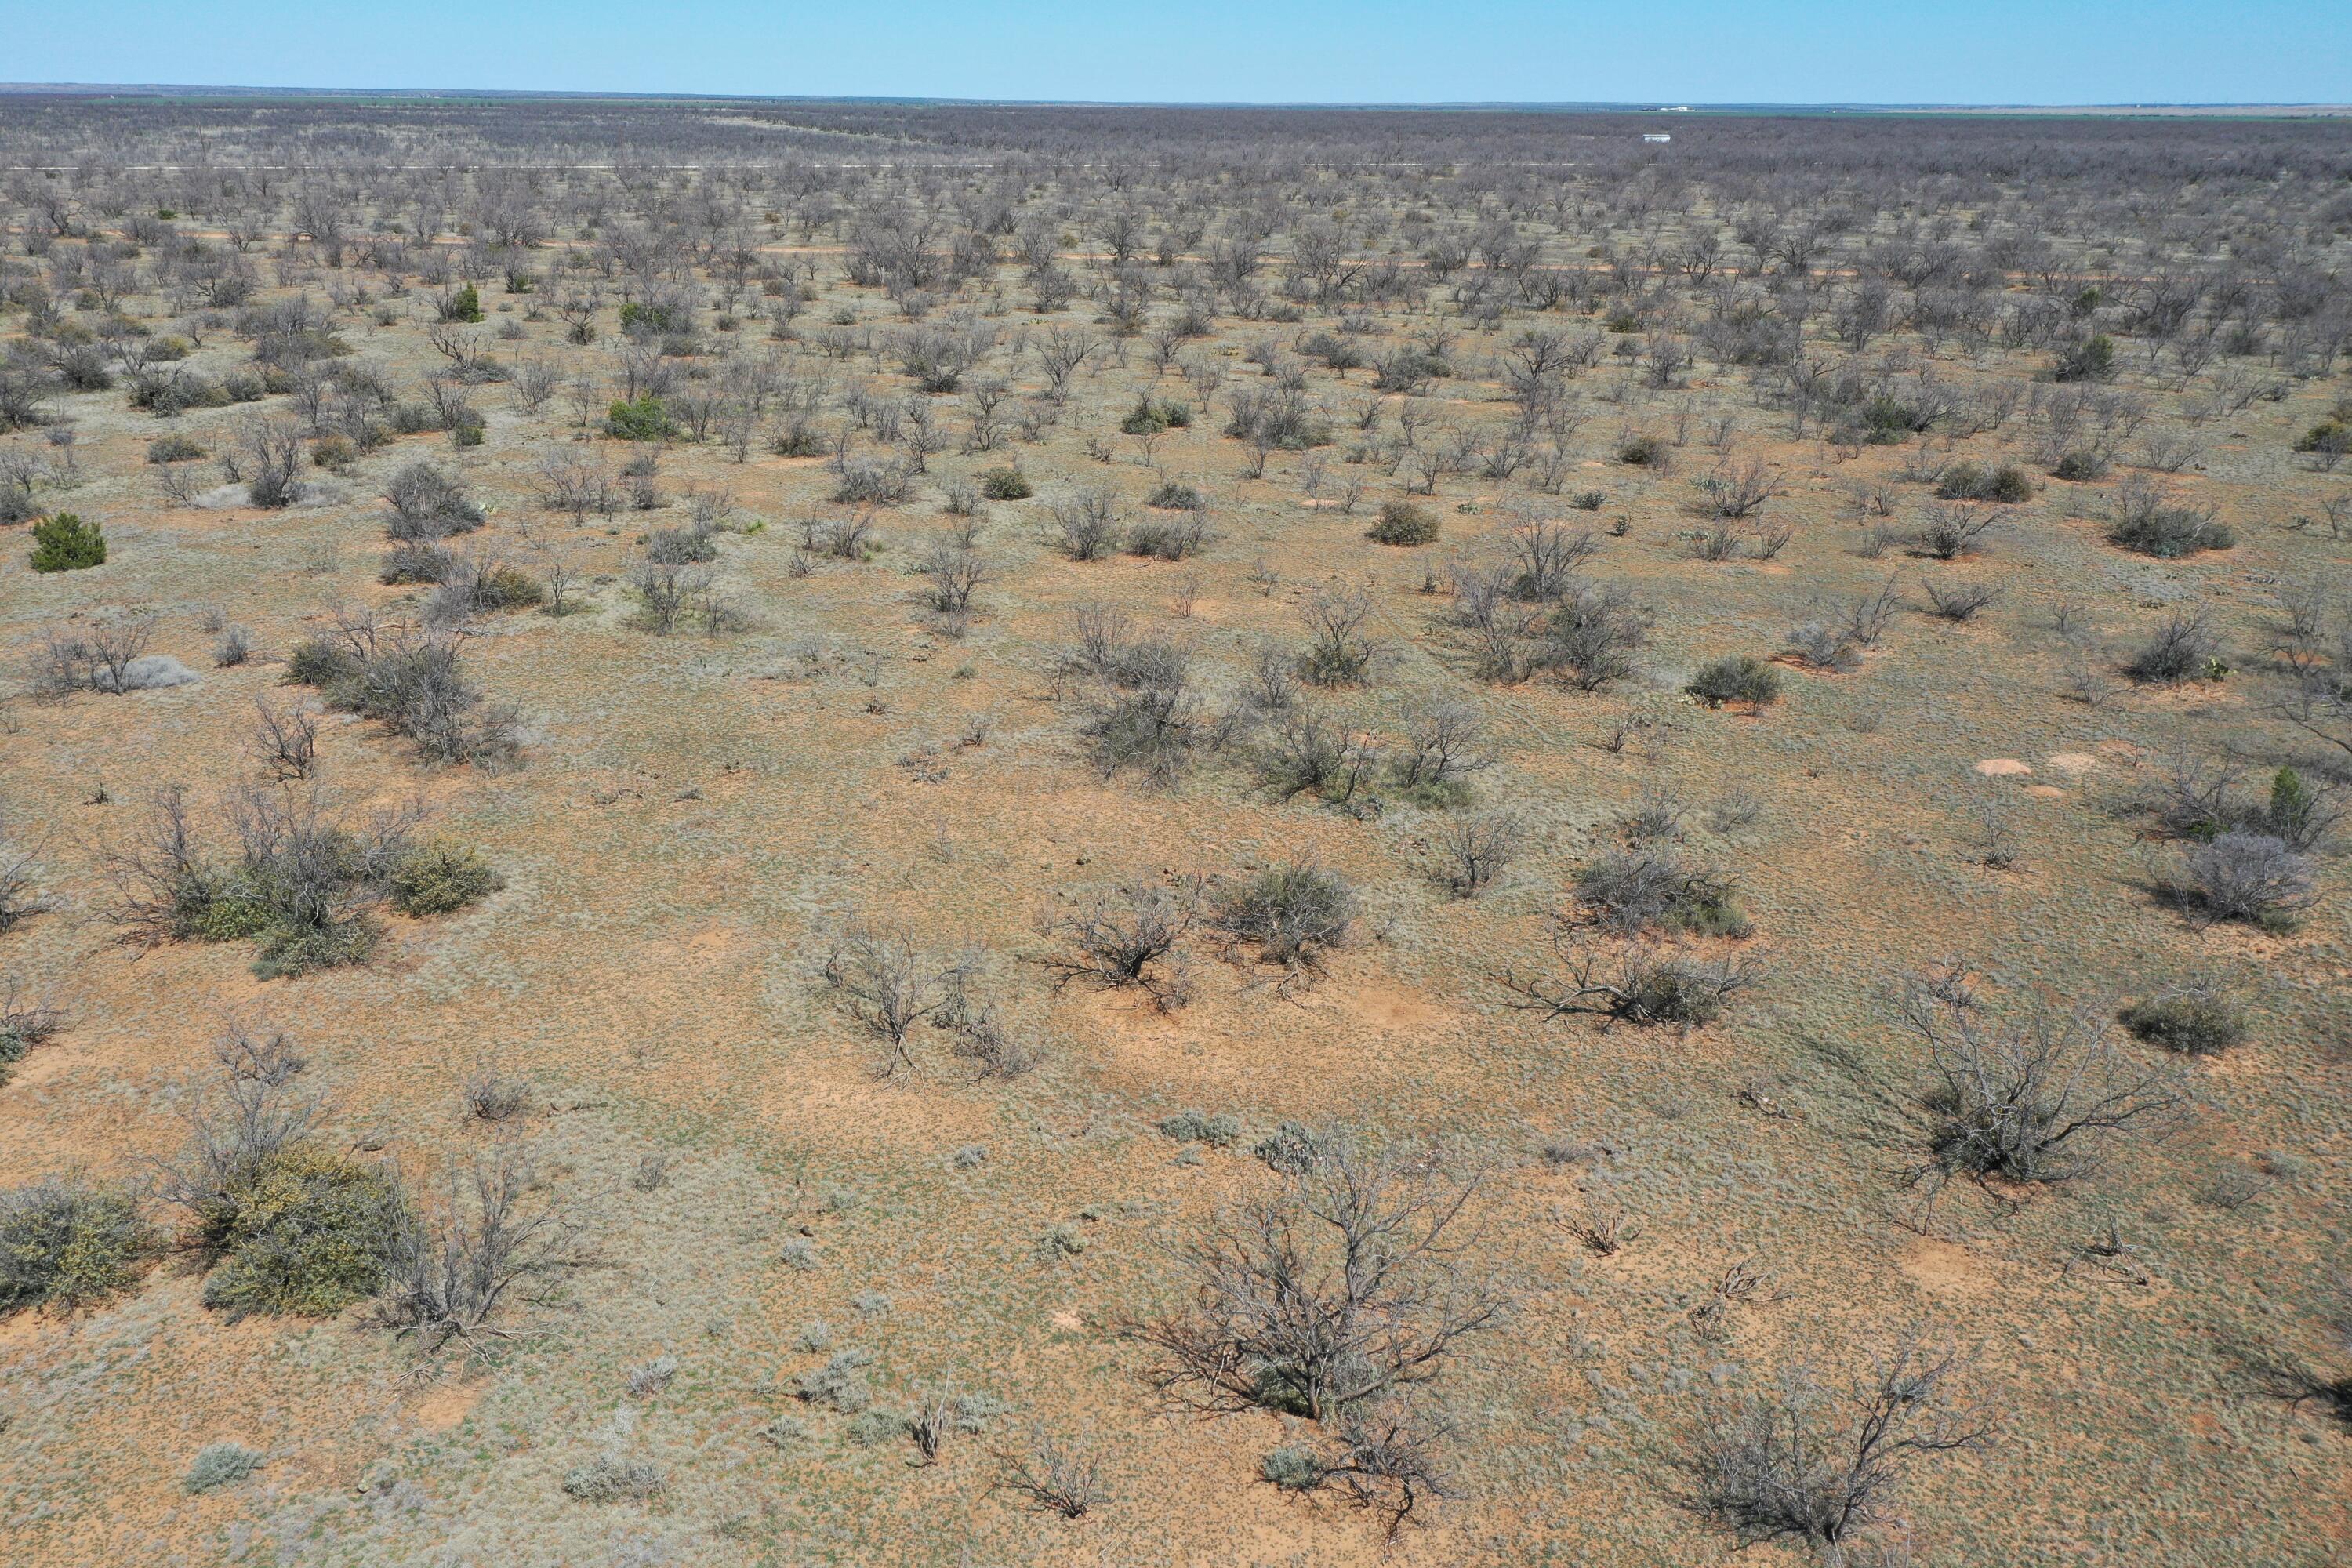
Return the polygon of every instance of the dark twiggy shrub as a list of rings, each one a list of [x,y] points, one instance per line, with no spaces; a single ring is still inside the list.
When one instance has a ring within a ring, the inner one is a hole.
[[[1991,1429],[1981,1415],[1949,1404],[1947,1387],[1958,1363],[1951,1353],[1927,1352],[1908,1342],[1886,1355],[1839,1396],[1801,1373],[1783,1379],[1778,1388],[1708,1406],[1683,1459],[1685,1506],[1745,1545],[1790,1539],[1822,1550],[1832,1563],[1873,1526],[1892,1521],[1906,1475],[1921,1461],[1984,1445]]]
[[[1188,984],[1178,946],[1200,917],[1202,892],[1198,880],[1189,879],[1173,885],[1150,884],[1094,891],[1083,897],[1075,910],[1041,921],[1043,932],[1059,942],[1061,949],[1046,960],[1061,985],[1081,978],[1108,987],[1139,986],[1164,1007],[1180,1006],[1188,997]]]
[[[2256,831],[2232,830],[2184,848],[2173,890],[2185,907],[2204,919],[2241,921],[2271,929],[2286,929],[2316,900],[2315,861],[2275,836]]]
[[[2173,685],[2215,675],[2221,667],[2219,636],[2204,605],[2169,612],[2125,666],[2126,673],[2138,681]]]
[[[1357,903],[1348,883],[1306,857],[1265,868],[1243,883],[1223,889],[1215,899],[1211,922],[1230,940],[1257,945],[1265,961],[1296,970],[1319,970],[1324,956],[1348,941]]]
[[[433,1349],[454,1341],[484,1356],[513,1332],[499,1320],[513,1305],[544,1303],[565,1279],[591,1261],[583,1229],[575,1215],[539,1192],[529,1166],[514,1152],[502,1151],[461,1172],[451,1171],[438,1202],[430,1207],[405,1201],[389,1248],[385,1284],[377,1300],[377,1321],[401,1335],[417,1334]]]
[[[1658,847],[1612,851],[1588,864],[1578,875],[1577,894],[1598,924],[1628,936],[1646,929],[1718,936],[1745,937],[1751,930],[1727,877],[1711,869],[1688,864],[1675,851]]]
[[[2058,1183],[2094,1170],[2106,1145],[2124,1133],[2158,1129],[2183,1105],[2182,1082],[2176,1069],[2136,1068],[2106,1043],[2098,1016],[2081,1009],[2063,1015],[2036,1010],[2011,1020],[1992,1017],[1967,986],[1965,973],[1957,969],[1907,983],[1895,1004],[1898,1021],[1927,1047],[1929,1077],[1925,1100],[1928,1156],[1913,1179],[1996,1176],[2015,1182]]]
[[[859,924],[835,934],[821,957],[818,970],[825,985],[838,997],[845,1010],[882,1048],[880,1070],[886,1077],[913,1066],[912,1035],[919,1025],[940,1026],[961,1012],[971,967],[970,960],[942,961],[916,948],[903,931]]]
[[[1184,1252],[1193,1281],[1191,1300],[1165,1317],[1129,1324],[1126,1332],[1159,1352],[1156,1380],[1166,1394],[1206,1410],[1270,1409],[1336,1427],[1441,1374],[1467,1339],[1497,1327],[1504,1309],[1500,1294],[1478,1276],[1478,1237],[1466,1218],[1477,1183],[1452,1180],[1405,1151],[1357,1145],[1327,1140],[1318,1159],[1265,1194],[1226,1212]]]

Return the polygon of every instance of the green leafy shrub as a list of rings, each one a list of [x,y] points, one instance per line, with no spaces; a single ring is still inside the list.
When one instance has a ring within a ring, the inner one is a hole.
[[[82,570],[101,564],[107,560],[107,543],[98,525],[87,523],[76,513],[61,512],[34,525],[31,565],[34,572],[46,574]]]
[[[274,1152],[201,1218],[206,1249],[222,1259],[205,1282],[204,1304],[238,1316],[252,1313],[329,1316],[373,1294],[385,1277],[388,1255],[404,1218],[400,1194],[390,1173],[355,1163],[326,1151],[299,1143]]]
[[[2097,453],[2077,449],[2064,453],[2052,469],[2053,477],[2072,482],[2090,482],[2105,478],[2110,468],[2107,460]]]
[[[174,433],[159,437],[149,444],[146,453],[146,461],[151,464],[159,465],[200,459],[206,455],[205,448],[191,437]]]
[[[2122,1009],[2118,1018],[2133,1035],[2143,1041],[2186,1056],[2220,1055],[2242,1040],[2248,1029],[2245,1016],[2226,995],[2208,986],[2191,986],[2168,991],[2135,1002]]]
[[[979,476],[982,492],[989,500],[1010,500],[1027,499],[1034,495],[1034,488],[1020,468],[1012,467],[996,467],[984,471]]]
[[[156,1237],[131,1194],[53,1179],[0,1194],[0,1318],[34,1306],[67,1310],[100,1301],[130,1287],[156,1248]]]
[[[2021,468],[2011,463],[1993,468],[1965,460],[1949,465],[1942,473],[1936,494],[1940,499],[2019,503],[2032,499],[2032,482]]]
[[[1727,877],[1705,868],[1687,865],[1673,852],[1656,847],[1613,851],[1587,865],[1577,877],[1578,896],[1605,927],[1627,933],[1648,928],[1705,935],[1745,937],[1751,929]]]
[[[1728,656],[1706,666],[1685,687],[1687,692],[1714,707],[1739,701],[1760,709],[1777,700],[1780,693],[1780,674],[1770,663],[1751,655]]]
[[[1662,438],[1648,435],[1635,435],[1628,437],[1618,446],[1615,455],[1620,462],[1631,466],[1649,467],[1663,466],[1666,460],[1668,448]]]
[[[449,301],[444,315],[445,321],[471,324],[479,323],[485,320],[478,291],[475,285],[468,283],[462,287]]]
[[[2063,350],[2053,368],[2053,379],[2061,382],[2104,381],[2111,378],[2115,373],[2116,352],[2113,339],[2103,333],[2093,335]]]
[[[1129,435],[1147,435],[1157,434],[1168,429],[1188,427],[1192,420],[1192,411],[1188,405],[1171,401],[1155,401],[1147,395],[1140,395],[1135,406],[1120,421],[1120,430]]]
[[[2340,419],[2327,418],[2314,424],[2293,445],[2297,453],[2340,456],[2352,449],[2352,426]]]
[[[1147,498],[1147,504],[1151,507],[1168,510],[1200,510],[1204,507],[1204,500],[1198,489],[1189,484],[1168,480],[1157,486]]]
[[[1158,1124],[1159,1131],[1166,1137],[1181,1142],[1202,1142],[1220,1149],[1232,1146],[1240,1135],[1241,1126],[1238,1118],[1229,1112],[1208,1116],[1196,1110],[1186,1110],[1163,1118]]]
[[[1902,444],[1913,435],[1926,430],[1932,421],[1916,409],[1887,395],[1883,394],[1870,399],[1860,410],[1859,424],[1864,444],[1883,446]]]
[[[627,1460],[602,1455],[591,1462],[566,1471],[561,1485],[565,1494],[578,1500],[602,1504],[623,1500],[646,1500],[659,1496],[665,1489],[665,1475],[656,1466],[643,1460]]]
[[[1266,961],[1294,967],[1317,968],[1323,955],[1347,940],[1357,904],[1351,889],[1341,878],[1304,858],[1262,870],[1244,883],[1223,891],[1216,900],[1211,921],[1217,929],[1234,941],[1258,943]]]
[[[424,916],[451,912],[477,902],[505,885],[499,874],[473,847],[436,844],[415,847],[395,859],[387,882],[393,907],[406,915]]]
[[[189,1493],[203,1494],[244,1481],[263,1463],[263,1454],[234,1442],[220,1442],[207,1446],[197,1453],[183,1483]]]
[[[648,391],[633,399],[616,400],[609,406],[605,427],[608,435],[623,439],[645,441],[667,439],[675,433],[675,426],[660,398]]]
[[[1393,500],[1384,503],[1366,536],[1379,543],[1401,546],[1415,546],[1434,542],[1439,537],[1439,524],[1436,516],[1427,509],[1409,501]]]

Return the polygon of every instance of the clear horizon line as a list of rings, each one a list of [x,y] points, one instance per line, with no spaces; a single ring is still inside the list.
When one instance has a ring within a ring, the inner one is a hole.
[[[2352,100],[2149,100],[2084,102],[1958,100],[1913,101],[1729,100],[1662,103],[1653,99],[1600,100],[1505,99],[1359,100],[1284,99],[1025,99],[923,94],[654,91],[593,88],[321,87],[280,84],[0,81],[0,96],[202,93],[207,94],[568,99],[618,99],[677,102],[856,103],[1025,108],[1090,108],[1601,110],[1643,113],[1755,110],[1876,111],[1990,110],[2106,112],[2158,110],[2352,110]]]

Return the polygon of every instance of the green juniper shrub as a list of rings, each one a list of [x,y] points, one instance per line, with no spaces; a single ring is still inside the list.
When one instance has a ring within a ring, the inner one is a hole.
[[[2296,452],[2322,457],[2340,458],[2352,450],[2352,425],[2341,419],[2330,417],[2314,424],[2295,441],[2294,448]]]
[[[481,323],[484,318],[478,288],[467,282],[450,299],[444,318],[446,321],[472,324]]]
[[[1667,461],[1668,448],[1662,438],[1649,435],[1634,435],[1620,443],[1615,454],[1619,461],[1629,466],[1663,467]]]
[[[1156,487],[1147,499],[1147,506],[1166,510],[1201,510],[1205,500],[1196,487],[1177,481],[1166,481]]]
[[[1367,536],[1374,542],[1396,546],[1415,546],[1434,542],[1439,537],[1439,523],[1433,512],[1411,501],[1393,500],[1383,503]]]
[[[1882,446],[1902,444],[1913,435],[1926,430],[1931,421],[1916,409],[1889,395],[1883,394],[1869,400],[1860,410],[1859,423],[1864,444]]]
[[[81,570],[100,565],[107,560],[107,543],[99,525],[85,522],[77,513],[60,512],[34,525],[31,565],[34,572],[47,574]]]
[[[151,442],[147,447],[146,461],[151,464],[161,465],[199,459],[206,455],[205,450],[199,443],[185,435],[174,433],[164,436]]]
[[[1706,666],[1686,685],[1685,691],[1714,707],[1738,702],[1759,708],[1774,703],[1780,694],[1780,673],[1769,662],[1749,655],[1727,656]]]
[[[2135,1002],[2122,1009],[2118,1018],[2133,1035],[2143,1041],[2186,1056],[2219,1055],[2244,1039],[2248,1026],[2244,1015],[2224,994],[2210,986],[2194,985],[2171,989]]]
[[[466,908],[504,887],[503,878],[471,847],[433,844],[415,847],[394,860],[387,881],[392,906],[404,915],[422,916],[446,913]]]
[[[1027,499],[1034,495],[1034,488],[1022,470],[1014,467],[995,467],[983,471],[980,477],[982,492],[988,499],[995,500],[1013,500]]]
[[[662,400],[650,391],[633,399],[616,400],[609,406],[605,426],[607,434],[619,438],[638,441],[655,441],[666,439],[675,434],[675,426]]]
[[[0,1318],[34,1306],[64,1310],[99,1302],[129,1288],[157,1248],[157,1237],[129,1193],[52,1179],[0,1194]]]

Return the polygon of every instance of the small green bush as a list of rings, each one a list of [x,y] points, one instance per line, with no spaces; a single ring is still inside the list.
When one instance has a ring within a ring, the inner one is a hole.
[[[93,1188],[53,1179],[0,1194],[0,1318],[34,1306],[67,1310],[100,1301],[128,1288],[156,1248],[156,1236],[128,1193]]]
[[[2352,450],[2352,426],[2340,419],[2328,418],[2315,424],[2294,443],[2294,449],[2299,453],[2340,457]]]
[[[905,1411],[870,1408],[858,1414],[849,1424],[847,1434],[851,1441],[857,1446],[868,1447],[880,1447],[904,1439],[912,1429],[912,1423]]]
[[[1156,487],[1146,500],[1149,506],[1167,510],[1201,510],[1205,500],[1194,486],[1175,481],[1166,481]]]
[[[1774,703],[1780,694],[1780,675],[1771,664],[1752,655],[1727,656],[1706,666],[1685,687],[1687,692],[1714,707],[1739,701],[1759,708]]]
[[[988,499],[995,500],[1014,500],[1027,499],[1034,495],[1034,488],[1024,473],[1016,467],[996,467],[984,471],[979,476],[982,492]]]
[[[1262,1457],[1261,1470],[1265,1479],[1286,1490],[1308,1491],[1321,1485],[1326,1478],[1326,1468],[1313,1449],[1301,1445],[1283,1445],[1269,1451]]]
[[[656,1466],[643,1460],[626,1460],[602,1455],[591,1462],[566,1471],[561,1485],[565,1494],[578,1500],[600,1504],[624,1500],[646,1500],[660,1495],[666,1486],[664,1474]]]
[[[1667,450],[1665,443],[1656,436],[1639,435],[1627,437],[1615,450],[1619,462],[1631,466],[1659,466],[1665,460]]]
[[[82,570],[102,564],[107,559],[107,544],[100,529],[71,512],[61,512],[34,525],[31,565],[34,572],[46,574]]]
[[[278,1151],[198,1213],[198,1242],[220,1261],[205,1282],[203,1303],[238,1317],[250,1313],[327,1317],[373,1294],[384,1279],[389,1252],[397,1240],[403,1214],[400,1194],[389,1172],[362,1166],[309,1145],[296,1144]]]
[[[232,1441],[210,1444],[197,1453],[184,1479],[185,1489],[191,1493],[203,1494],[247,1480],[263,1462],[264,1455]]]
[[[322,970],[364,964],[372,955],[383,934],[375,922],[361,913],[323,923],[276,923],[260,931],[253,971],[263,979],[297,977]]]
[[[392,868],[388,882],[392,905],[403,914],[425,916],[446,913],[467,907],[504,887],[503,879],[473,847],[438,844],[416,847],[399,858]]]
[[[1120,429],[1130,436],[1157,434],[1170,428],[1183,428],[1191,425],[1192,412],[1188,405],[1171,401],[1155,401],[1147,395],[1140,395],[1136,405],[1121,419]]]
[[[648,391],[634,399],[614,401],[609,407],[605,426],[608,435],[624,439],[644,441],[667,439],[675,433],[675,426],[660,398]]]
[[[2061,353],[2053,368],[2053,379],[2062,382],[2108,380],[2115,373],[2116,352],[2113,340],[2105,334],[2095,334],[2066,348]]]
[[[482,322],[484,316],[478,289],[474,284],[468,283],[458,290],[450,302],[446,319],[450,321],[472,324]]]
[[[1196,1110],[1186,1110],[1163,1118],[1158,1124],[1159,1131],[1166,1137],[1181,1142],[1202,1142],[1217,1148],[1228,1148],[1237,1141],[1241,1129],[1239,1119],[1231,1113],[1206,1115]]]
[[[1427,509],[1406,500],[1391,500],[1384,503],[1366,536],[1379,543],[1401,546],[1416,546],[1434,542],[1439,537],[1439,524],[1436,516]]]
[[[194,440],[184,435],[174,433],[159,437],[149,444],[146,454],[146,462],[158,465],[199,459],[205,456],[205,449]]]
[[[1316,968],[1324,953],[1348,939],[1357,901],[1344,879],[1306,859],[1268,868],[1218,896],[1212,918],[1216,928],[1234,940],[1258,943],[1266,961],[1296,967]]]
[[[1990,468],[1965,460],[1954,463],[1944,470],[1936,493],[1939,499],[2018,503],[2032,499],[2032,482],[2021,468],[2011,463]]]
[[[2104,479],[2110,468],[2107,460],[2096,453],[2077,449],[2063,454],[2052,470],[2053,477],[2072,482],[2088,482]]]
[[[2119,1015],[2120,1021],[2138,1039],[2187,1056],[2219,1055],[2244,1039],[2248,1026],[2244,1016],[2223,994],[2202,986],[2168,991],[2128,1005]]]

